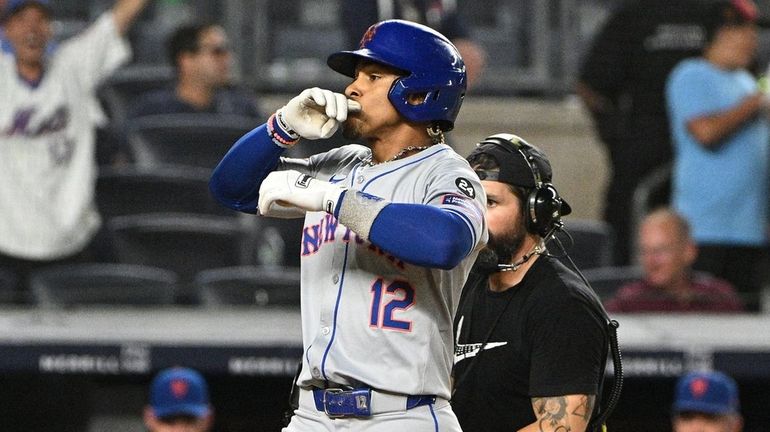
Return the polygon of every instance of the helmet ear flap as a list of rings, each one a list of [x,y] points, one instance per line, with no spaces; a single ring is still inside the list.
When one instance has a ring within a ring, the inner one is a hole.
[[[426,77],[416,73],[400,78],[391,89],[388,96],[391,102],[401,114],[409,120],[415,122],[423,122],[434,121],[438,123],[443,131],[449,131],[453,129],[455,120],[463,103],[466,90],[465,72],[463,67],[463,72],[455,77],[459,83],[455,85],[444,84],[443,80],[437,84],[435,77]],[[412,94],[425,94],[425,100],[420,104],[415,105],[408,103]]]

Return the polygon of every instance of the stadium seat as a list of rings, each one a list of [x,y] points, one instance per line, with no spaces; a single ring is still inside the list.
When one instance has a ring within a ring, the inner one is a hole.
[[[634,281],[639,280],[643,276],[641,267],[637,266],[608,266],[602,267],[592,268],[584,270],[583,274],[591,286],[596,292],[602,301],[606,301],[613,297],[618,289],[625,284]]]
[[[178,166],[166,166],[149,169],[143,169],[130,165],[119,167],[101,167],[96,184],[96,200],[101,214],[106,218],[133,214],[167,212],[196,213],[236,217],[239,213],[229,209],[218,203],[212,196],[207,185],[211,171],[203,168]]]
[[[56,265],[33,271],[30,276],[30,286],[34,304],[44,307],[55,307],[103,305],[132,305],[137,306],[174,304],[178,277],[174,272],[149,266],[106,263],[86,263],[84,264]]]
[[[564,221],[564,231],[557,233],[557,238],[565,248],[568,255],[581,270],[591,268],[604,267],[612,265],[614,241],[614,233],[610,225],[601,220],[581,219],[569,219]],[[551,245],[557,242],[552,242],[549,246],[549,250],[553,255],[561,257],[562,261],[569,267],[572,266],[560,247]]]
[[[183,282],[190,282],[199,271],[204,269],[249,264],[254,264],[254,231],[240,219],[205,215],[180,213],[159,213],[122,216],[111,218],[106,222],[118,262],[132,264],[150,265],[173,270],[178,274]]]
[[[24,296],[24,292],[20,288],[18,279],[14,273],[7,269],[0,268],[0,304],[13,304],[26,303]]]
[[[199,300],[202,305],[215,307],[240,305],[245,306],[280,306],[299,307],[300,301],[300,273],[298,267],[264,266],[240,266],[205,270],[197,274],[194,281]]]
[[[243,116],[195,113],[197,114],[168,114],[150,115],[134,119],[127,127],[127,140],[131,155],[136,164],[143,167],[152,167],[165,164],[194,166],[213,169],[237,140],[258,125],[254,119]]]
[[[166,65],[148,64],[144,65],[133,65],[120,68],[102,84],[99,90],[99,96],[111,120],[113,127],[120,129],[124,127],[131,106],[138,96],[150,91],[160,89],[171,85],[175,78],[173,68]]]

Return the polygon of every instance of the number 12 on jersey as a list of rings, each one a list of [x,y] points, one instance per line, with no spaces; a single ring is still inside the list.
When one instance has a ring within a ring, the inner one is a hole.
[[[394,318],[394,313],[399,310],[405,310],[409,308],[414,304],[415,294],[414,288],[407,281],[394,281],[386,286],[383,278],[378,278],[372,285],[371,289],[372,295],[372,302],[370,314],[370,326],[374,328],[402,331],[410,331],[412,326],[412,321],[399,320]]]

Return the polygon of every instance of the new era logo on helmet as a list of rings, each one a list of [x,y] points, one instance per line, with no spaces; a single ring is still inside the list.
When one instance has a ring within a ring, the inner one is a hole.
[[[304,189],[308,188],[310,182],[312,178],[310,175],[304,174],[300,176],[299,176],[295,183],[295,185],[299,188],[304,188]]]

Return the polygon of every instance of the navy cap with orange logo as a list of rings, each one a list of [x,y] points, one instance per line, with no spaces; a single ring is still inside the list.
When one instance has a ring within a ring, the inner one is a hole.
[[[676,385],[675,398],[673,409],[674,413],[693,412],[717,415],[727,415],[738,414],[740,408],[737,384],[733,379],[721,372],[712,371],[710,372],[696,372],[690,373],[680,378]]]
[[[200,418],[209,414],[210,408],[208,390],[205,380],[199,372],[188,368],[174,367],[159,372],[153,380],[150,387],[150,399],[149,404],[156,418],[160,418],[183,415],[187,415]]]

